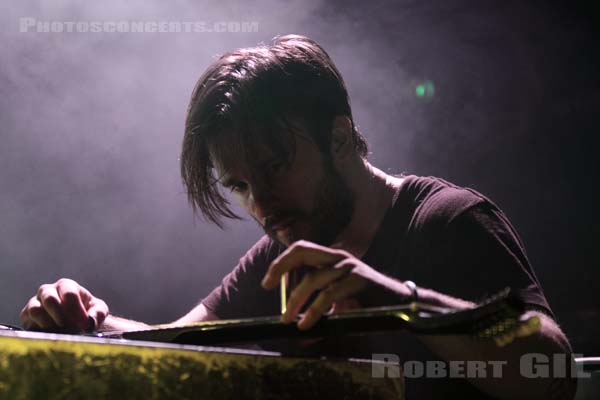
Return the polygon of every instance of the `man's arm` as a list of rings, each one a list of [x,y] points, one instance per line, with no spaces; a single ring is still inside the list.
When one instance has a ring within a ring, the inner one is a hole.
[[[150,329],[152,328],[151,326],[142,322],[137,321],[119,317],[109,314],[106,318],[95,330],[99,332],[116,331],[134,331]]]
[[[420,335],[419,339],[434,353],[446,361],[493,361],[506,362],[501,369],[501,376],[496,379],[488,367],[485,377],[479,376],[467,379],[474,385],[487,394],[501,398],[512,399],[572,399],[576,391],[576,379],[570,377],[571,349],[567,338],[553,319],[542,313],[535,311],[528,311],[523,315],[522,320],[536,315],[541,321],[540,330],[527,337],[519,338],[505,347],[500,347],[492,340],[478,340],[462,335]],[[552,361],[554,355],[565,355],[565,365],[561,368],[566,374],[566,378],[549,376],[545,378],[529,378],[523,375],[521,369],[521,357],[527,354],[542,354],[550,360],[549,373],[553,375]],[[463,309],[475,306],[475,304],[451,297],[431,290],[419,288],[418,292],[420,301],[440,306]]]
[[[98,331],[105,331],[114,330],[129,331],[151,329],[151,326],[144,323],[119,317],[109,314],[98,329]],[[219,319],[216,315],[207,309],[204,304],[200,303],[184,316],[166,325],[166,326],[171,327],[181,326],[193,323]]]
[[[217,315],[213,313],[205,307],[203,303],[200,303],[185,315],[177,320],[171,323],[170,325],[175,326],[179,326],[188,324],[196,322],[215,320],[219,319]]]

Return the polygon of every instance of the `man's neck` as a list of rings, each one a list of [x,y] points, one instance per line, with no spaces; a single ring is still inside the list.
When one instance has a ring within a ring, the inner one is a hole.
[[[374,167],[366,161],[362,161],[362,164],[348,174],[345,178],[355,197],[355,204],[351,222],[338,237],[336,241],[331,247],[343,249],[360,258],[366,253],[386,214],[391,205],[395,192],[402,183],[404,179],[391,176]]]

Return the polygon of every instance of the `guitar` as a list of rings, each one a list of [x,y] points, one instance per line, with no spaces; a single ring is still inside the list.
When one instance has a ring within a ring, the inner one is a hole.
[[[404,329],[414,333],[431,335],[460,334],[467,335],[480,340],[493,339],[498,346],[504,346],[518,337],[528,336],[540,329],[540,319],[535,316],[523,319],[525,304],[511,293],[508,288],[470,309],[459,310],[438,307],[418,302],[394,306],[361,309],[324,316],[315,326],[308,330],[299,330],[295,324],[283,324],[278,316],[230,320],[206,321],[178,327],[156,326],[152,329],[128,332],[103,332],[95,335],[102,337],[196,345],[220,345],[243,342],[248,343],[264,340],[314,338],[383,332]]]

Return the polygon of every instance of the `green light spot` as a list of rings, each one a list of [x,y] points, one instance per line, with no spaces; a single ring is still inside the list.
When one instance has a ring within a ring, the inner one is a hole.
[[[415,89],[415,93],[418,98],[432,98],[435,94],[435,87],[432,81],[427,80],[417,85]]]

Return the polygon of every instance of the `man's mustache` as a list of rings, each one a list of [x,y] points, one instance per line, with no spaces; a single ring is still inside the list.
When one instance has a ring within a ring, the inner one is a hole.
[[[273,227],[282,222],[286,220],[293,220],[300,219],[304,217],[304,213],[298,210],[285,210],[287,211],[274,213],[266,217],[262,226],[266,233],[273,233]]]

